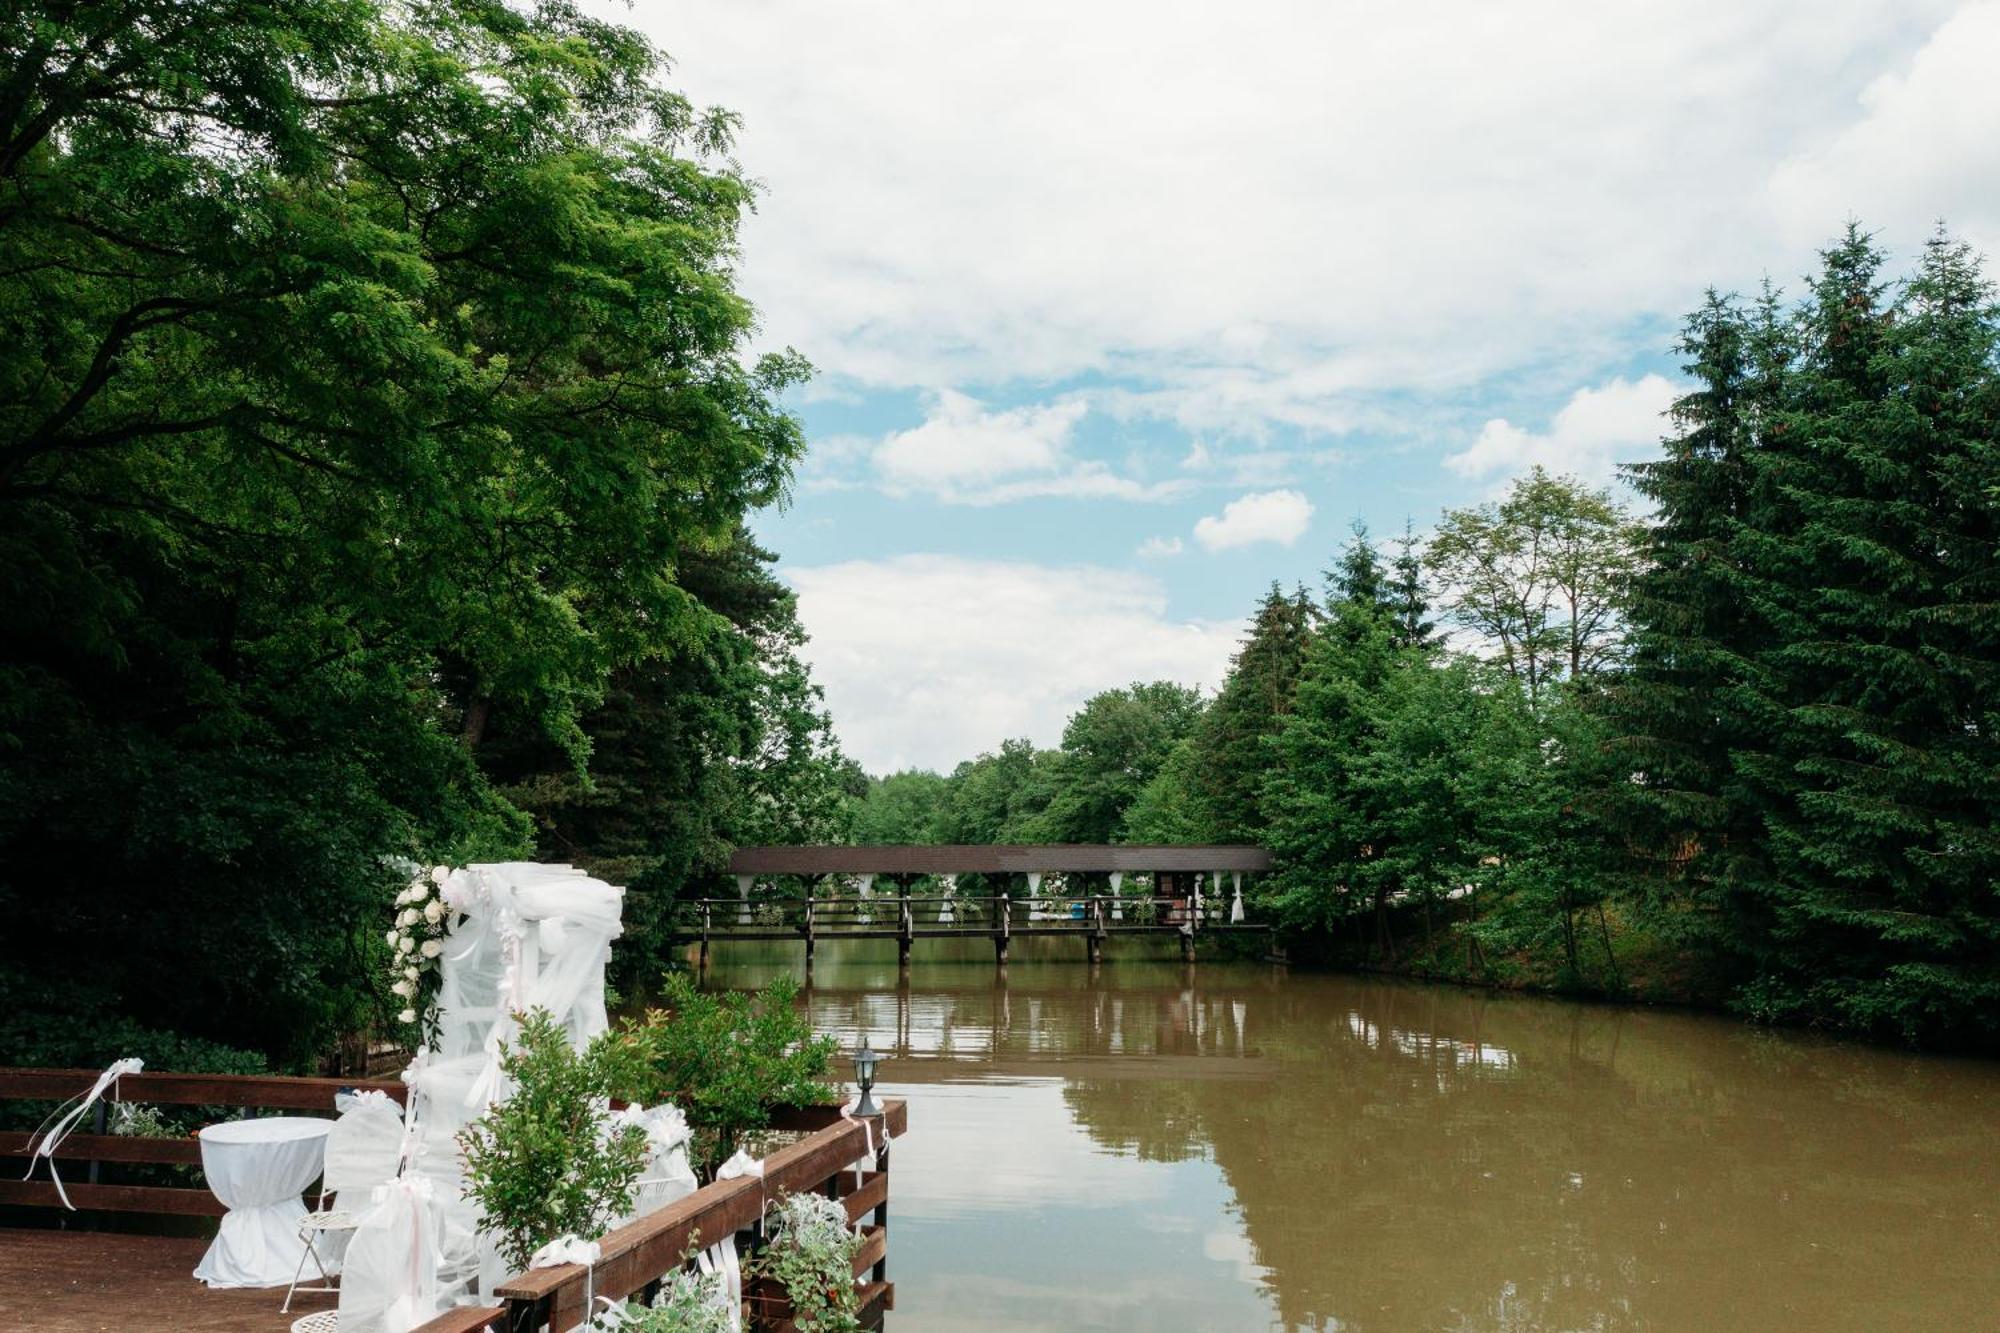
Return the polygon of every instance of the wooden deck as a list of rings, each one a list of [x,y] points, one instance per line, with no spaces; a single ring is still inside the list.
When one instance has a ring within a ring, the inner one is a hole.
[[[40,1229],[0,1228],[0,1329],[58,1333],[130,1333],[134,1330],[173,1330],[177,1333],[284,1333],[300,1315],[329,1307],[338,1298],[329,1294],[300,1294],[289,1316],[278,1312],[286,1289],[210,1290],[191,1275],[208,1243],[207,1239]]]

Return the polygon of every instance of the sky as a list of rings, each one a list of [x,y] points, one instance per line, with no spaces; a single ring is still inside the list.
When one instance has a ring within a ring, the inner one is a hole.
[[[643,0],[608,12],[647,30],[672,58],[675,87],[743,118],[735,156],[763,190],[743,235],[738,281],[760,312],[760,348],[795,347],[818,372],[791,400],[811,443],[789,503],[753,521],[798,596],[812,660],[846,750],[872,771],[950,767],[1015,735],[1054,745],[1068,716],[1090,693],[1143,679],[1219,684],[1252,607],[1272,581],[1315,587],[1356,521],[1385,538],[1496,495],[1532,464],[1616,486],[1616,464],[1652,455],[1680,377],[1673,340],[1705,288],[1797,287],[1820,245],[1858,218],[1904,263],[1940,221],[1990,255],[2000,236],[2000,0],[1435,2],[958,3],[953,0]]]

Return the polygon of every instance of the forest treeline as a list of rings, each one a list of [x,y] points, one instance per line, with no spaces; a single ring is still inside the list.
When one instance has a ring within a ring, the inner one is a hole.
[[[1099,693],[1072,716],[1056,750],[1014,740],[945,774],[905,771],[873,782],[855,820],[860,841],[1261,842],[1278,860],[1253,897],[1296,947],[1321,957],[1467,980],[1728,1004],[1748,1015],[1918,1043],[1990,1048],[2000,1041],[2000,323],[1976,257],[1940,233],[1909,276],[1892,281],[1876,243],[1851,227],[1792,303],[1770,288],[1749,302],[1711,293],[1679,340],[1689,387],[1673,406],[1659,460],[1627,469],[1640,516],[1612,495],[1536,469],[1495,502],[1446,513],[1422,544],[1408,536],[1387,553],[1357,532],[1316,590],[1271,588],[1214,698],[1162,681]]]

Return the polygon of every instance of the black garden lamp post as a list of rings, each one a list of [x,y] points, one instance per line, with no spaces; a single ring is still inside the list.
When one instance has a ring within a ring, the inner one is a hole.
[[[854,1112],[855,1117],[874,1117],[882,1114],[881,1109],[873,1101],[871,1091],[875,1081],[875,1072],[879,1057],[873,1052],[864,1036],[861,1046],[855,1052],[852,1058],[860,1096]]]

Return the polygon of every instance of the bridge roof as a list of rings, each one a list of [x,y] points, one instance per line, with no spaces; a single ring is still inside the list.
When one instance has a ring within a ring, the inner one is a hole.
[[[1054,844],[1046,845],[828,845],[739,847],[731,856],[729,869],[734,874],[822,875],[838,873],[900,875],[959,873],[1222,871],[1261,871],[1270,868],[1271,858],[1267,850],[1251,845]]]

